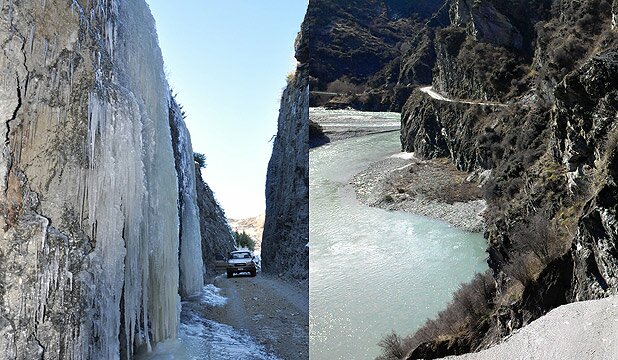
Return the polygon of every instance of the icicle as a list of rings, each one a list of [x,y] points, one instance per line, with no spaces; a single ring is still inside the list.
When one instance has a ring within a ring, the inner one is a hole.
[[[48,52],[48,48],[49,44],[47,39],[43,39],[44,43],[43,50],[43,63],[46,64]]]
[[[31,27],[31,28],[28,39],[28,45],[29,53],[31,54],[33,50],[33,44],[35,32],[35,26],[34,23]]]
[[[74,209],[84,233],[89,235],[93,248],[84,261],[84,270],[72,274],[64,260],[70,255],[50,245],[55,242],[37,238],[36,245],[44,256],[40,260],[41,272],[34,290],[40,300],[32,310],[27,308],[25,298],[21,311],[33,311],[39,324],[44,321],[48,298],[56,287],[73,288],[73,281],[89,307],[79,328],[67,335],[74,350],[73,359],[118,359],[121,341],[127,343],[127,358],[131,358],[134,344],[145,343],[148,348],[158,342],[177,337],[180,310],[179,281],[182,271],[183,294],[198,292],[203,284],[203,265],[201,259],[201,240],[196,202],[194,165],[190,139],[178,108],[169,98],[169,89],[165,79],[160,49],[152,45],[157,43],[154,21],[147,11],[145,1],[92,0],[82,7],[77,0],[73,0],[66,14],[79,14],[80,38],[96,45],[90,50],[83,50],[90,55],[95,81],[87,97],[80,97],[80,107],[87,108],[87,137],[81,147],[89,163],[74,176],[78,184]],[[77,76],[76,64],[72,60],[51,74],[50,87],[65,90],[59,95],[60,103],[45,103],[36,109],[44,127],[64,124],[68,113],[62,101],[70,102],[73,88],[73,76]],[[35,52],[39,61],[54,63],[63,47],[57,37],[45,38],[37,35],[36,27],[32,27],[25,47]],[[176,149],[179,155],[179,170],[176,171],[169,119],[171,105],[180,134]],[[32,122],[32,131],[19,135],[19,139],[35,139],[36,123]],[[16,154],[21,154],[21,145],[15,141]],[[183,231],[180,250],[179,231],[181,223]],[[66,300],[62,297],[53,299],[62,303]],[[5,82],[7,74],[2,74],[0,81]],[[40,0],[44,9],[47,0]],[[71,104],[72,111],[78,104]]]

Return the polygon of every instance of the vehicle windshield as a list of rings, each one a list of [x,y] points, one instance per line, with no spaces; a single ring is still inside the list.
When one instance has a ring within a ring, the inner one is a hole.
[[[249,259],[251,258],[251,254],[247,252],[242,252],[244,253],[231,253],[230,255],[230,259]]]

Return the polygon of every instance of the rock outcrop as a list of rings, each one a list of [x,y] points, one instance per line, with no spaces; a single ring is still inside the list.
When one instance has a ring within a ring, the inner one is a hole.
[[[502,343],[481,352],[459,356],[445,358],[449,360],[483,360],[506,359],[547,360],[572,359],[614,359],[618,357],[618,348],[613,345],[614,339],[612,335],[618,333],[618,321],[607,321],[618,317],[618,298],[614,296],[605,299],[585,301],[564,305],[551,311],[541,318],[533,322],[528,326],[518,331]]]
[[[312,148],[320,146],[330,142],[329,137],[325,135],[322,127],[317,123],[311,120],[310,119],[309,128],[309,147]]]
[[[0,58],[0,129],[5,140],[0,147],[0,359],[130,359],[135,348],[176,337],[178,328],[179,288],[179,226],[182,221],[184,233],[200,233],[178,213],[179,190],[169,118],[174,106],[166,82],[153,19],[145,1],[91,1],[23,0],[0,3],[0,38],[3,46]],[[201,266],[189,275],[190,266],[185,269],[183,277],[201,280]]]
[[[306,40],[299,35],[296,47],[296,57],[299,62],[296,72],[282,95],[278,124],[278,130],[268,168],[266,186],[266,209],[264,229],[262,240],[262,251],[263,271],[274,274],[282,274],[290,278],[308,281],[309,241],[309,157],[309,110],[308,55]]]

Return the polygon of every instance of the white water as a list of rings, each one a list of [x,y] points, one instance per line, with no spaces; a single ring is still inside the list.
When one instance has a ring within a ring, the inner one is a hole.
[[[218,323],[204,318],[204,314],[210,312],[212,308],[224,306],[227,299],[219,294],[219,289],[210,284],[205,286],[200,294],[182,303],[181,323],[178,338],[157,344],[151,353],[143,352],[137,354],[136,360],[227,360],[231,359],[238,360],[280,360],[274,355],[269,353],[245,332],[239,331],[228,325]]]
[[[485,271],[485,242],[480,234],[473,234],[458,230],[445,223],[401,212],[391,212],[362,205],[357,202],[352,188],[348,183],[351,177],[372,162],[397,154],[400,147],[398,133],[387,133],[344,140],[315,149],[310,154],[310,354],[311,360],[370,359],[379,354],[378,340],[393,330],[403,335],[409,334],[444,308],[461,282],[469,281],[476,272]]]
[[[316,107],[318,108],[310,108],[310,118],[314,121],[318,123],[326,130],[344,129],[348,130],[361,129],[377,129],[390,130],[399,129],[401,121],[400,113],[390,112],[362,112],[354,110],[328,110],[324,108]]]

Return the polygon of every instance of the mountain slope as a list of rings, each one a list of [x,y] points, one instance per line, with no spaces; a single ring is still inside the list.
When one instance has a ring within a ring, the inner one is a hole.
[[[312,92],[311,106],[329,105],[343,107],[349,105],[361,110],[399,110],[410,92],[410,85],[431,82],[433,64],[435,57],[431,43],[431,29],[436,25],[446,23],[447,13],[443,0],[416,1],[388,0],[356,0],[352,1],[330,0],[311,0],[305,21],[304,36],[308,39],[310,84]],[[322,95],[314,91],[339,93],[340,96]]]

